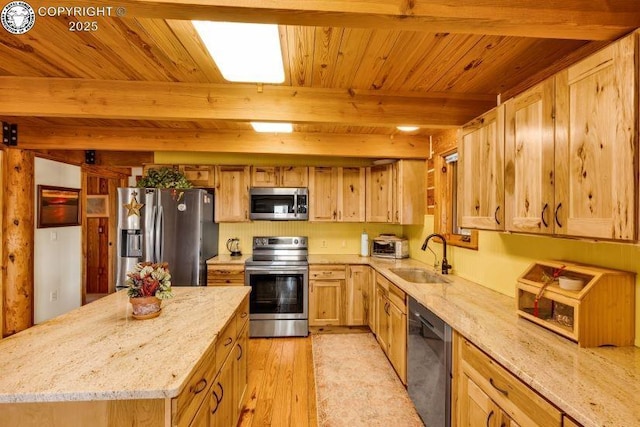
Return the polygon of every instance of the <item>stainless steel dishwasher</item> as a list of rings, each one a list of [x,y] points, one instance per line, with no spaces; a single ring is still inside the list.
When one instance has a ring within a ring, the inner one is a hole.
[[[449,427],[451,418],[451,353],[451,328],[441,319],[414,299],[409,296],[408,334],[408,371],[407,376],[408,392],[424,424],[429,427]]]

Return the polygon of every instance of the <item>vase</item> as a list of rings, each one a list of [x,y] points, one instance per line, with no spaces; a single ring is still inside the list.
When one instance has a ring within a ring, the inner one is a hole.
[[[148,319],[156,317],[160,315],[161,305],[161,300],[153,295],[148,297],[130,297],[129,300],[133,308],[133,312],[132,317],[136,319]]]

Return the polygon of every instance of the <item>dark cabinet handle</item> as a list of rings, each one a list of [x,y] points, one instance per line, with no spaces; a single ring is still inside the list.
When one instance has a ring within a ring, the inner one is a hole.
[[[493,378],[490,378],[490,383],[492,387],[505,396],[508,396],[508,391],[504,389],[500,388],[494,384]]]
[[[493,415],[494,415],[494,411],[492,410],[491,410],[487,417],[486,422],[486,427],[489,427],[490,425],[490,421]]]
[[[495,222],[499,225],[501,224],[499,220],[497,215],[500,208],[500,206],[497,206],[495,210],[494,215]]]
[[[218,401],[219,402],[221,402],[223,400],[224,394],[224,389],[221,383],[219,382],[216,384],[219,386],[221,394],[220,393],[220,397]],[[217,395],[216,396],[217,398]]]
[[[542,222],[545,227],[548,227],[548,224],[545,219],[545,211],[546,211],[548,207],[548,203],[545,203],[545,204],[542,210],[541,214],[541,218]]]
[[[246,318],[248,314],[247,312],[243,312],[241,315],[241,318]]]
[[[207,384],[207,383],[206,379],[203,378],[199,381],[193,387],[192,385],[191,390],[194,394],[198,394],[201,392],[206,388]]]
[[[555,211],[555,221],[558,226],[558,227],[562,227],[562,225],[559,221],[558,216],[558,212],[562,205],[562,203],[559,203],[556,208]]]
[[[221,401],[218,397],[215,391],[213,391],[212,394],[216,403],[216,406],[211,410],[212,415],[216,413],[220,405],[220,401]]]
[[[243,354],[243,350],[241,345],[239,344],[238,343],[239,354],[236,360],[238,361],[241,360]]]
[[[225,347],[229,345],[233,342],[233,339],[230,337],[228,337],[224,344]]]

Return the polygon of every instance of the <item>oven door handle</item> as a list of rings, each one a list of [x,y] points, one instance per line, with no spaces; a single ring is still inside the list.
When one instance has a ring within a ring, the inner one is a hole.
[[[276,275],[285,274],[293,272],[296,273],[301,272],[305,273],[309,271],[307,267],[284,267],[278,266],[268,270],[263,268],[256,269],[248,267],[245,267],[245,274],[261,274]]]

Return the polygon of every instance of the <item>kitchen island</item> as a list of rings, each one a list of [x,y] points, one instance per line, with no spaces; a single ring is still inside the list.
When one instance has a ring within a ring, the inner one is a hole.
[[[163,426],[187,424],[205,398],[230,349],[225,348],[229,339],[234,341],[248,319],[248,287],[174,287],[174,298],[163,301],[161,316],[153,319],[136,320],[131,317],[131,307],[125,292],[118,292],[0,341],[0,366],[4,367],[0,380],[0,411],[3,425],[41,425],[46,418],[46,425],[154,425]]]

